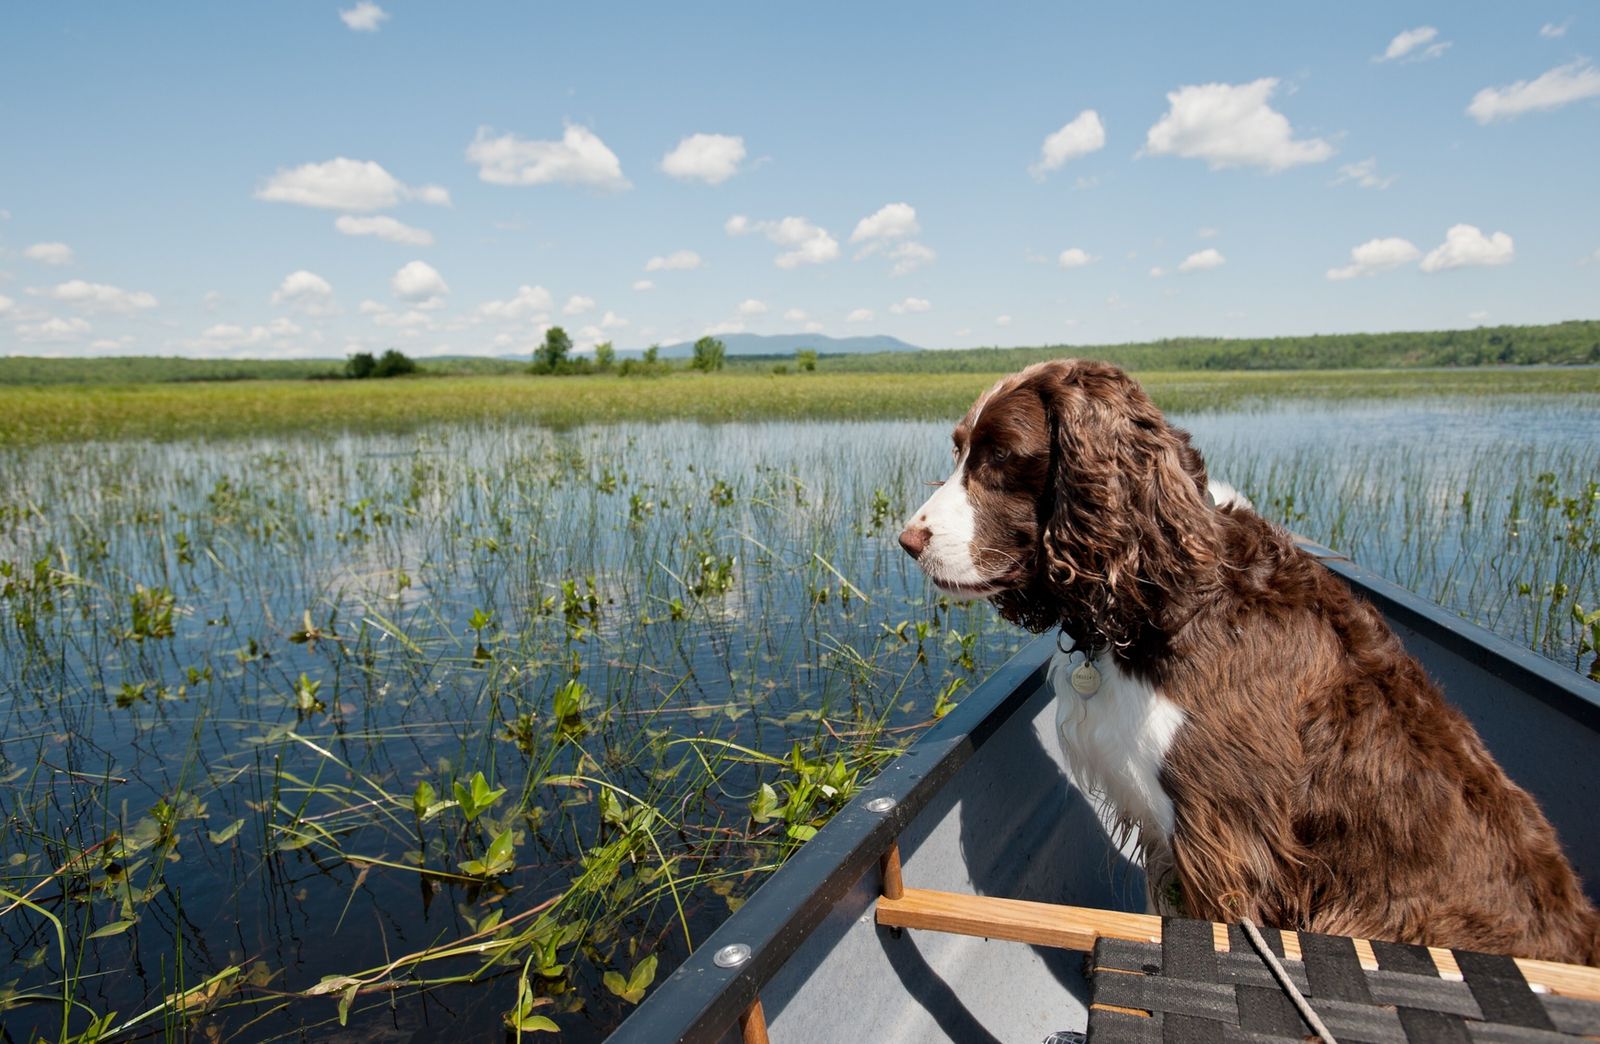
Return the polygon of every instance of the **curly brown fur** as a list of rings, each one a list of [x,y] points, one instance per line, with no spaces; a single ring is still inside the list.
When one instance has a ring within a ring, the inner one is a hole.
[[[1005,618],[1036,632],[1060,627],[1081,644],[1108,650],[1119,667],[1180,707],[1185,717],[1159,775],[1176,813],[1170,853],[1189,915],[1227,921],[1245,917],[1282,927],[1600,965],[1600,915],[1586,899],[1549,823],[1526,792],[1505,776],[1467,720],[1448,703],[1372,607],[1248,507],[1212,507],[1202,457],[1126,374],[1104,363],[1069,360],[1035,365],[992,388],[955,429],[959,471],[974,518],[973,559],[985,579],[1003,588],[990,598]],[[901,540],[917,555],[916,521]]]

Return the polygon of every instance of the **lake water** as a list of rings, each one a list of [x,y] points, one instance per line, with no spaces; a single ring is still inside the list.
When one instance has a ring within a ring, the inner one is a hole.
[[[72,1031],[111,1011],[109,1025],[156,1030],[163,998],[177,995],[209,1036],[491,1037],[527,974],[537,1007],[571,1039],[598,1039],[632,1007],[604,983],[656,953],[659,980],[860,782],[1025,640],[987,608],[938,600],[894,542],[900,520],[948,469],[948,423],[626,425],[559,433],[517,426],[455,427],[414,435],[187,444],[72,445],[0,453],[0,559],[9,571],[0,638],[0,888],[28,902],[0,917],[0,991],[43,997],[3,1013],[8,1035],[58,1034],[65,991]],[[1588,668],[1570,606],[1600,603],[1600,401],[1576,396],[1280,406],[1182,417],[1218,477],[1240,486],[1266,514],[1571,667]],[[476,772],[500,795],[477,812],[469,783]],[[343,977],[324,995],[304,996],[326,976]],[[461,783],[467,808],[447,804]]]

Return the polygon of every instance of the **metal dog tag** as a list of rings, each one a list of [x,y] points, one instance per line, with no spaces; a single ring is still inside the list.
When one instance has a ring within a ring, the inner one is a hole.
[[[1101,674],[1090,662],[1085,662],[1074,669],[1070,676],[1070,683],[1073,689],[1081,696],[1088,699],[1097,693],[1101,683]]]

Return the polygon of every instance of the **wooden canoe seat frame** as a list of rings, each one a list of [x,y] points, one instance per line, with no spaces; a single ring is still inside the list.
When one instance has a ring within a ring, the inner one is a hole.
[[[883,885],[876,912],[876,924],[889,928],[925,930],[1089,952],[1101,937],[1159,944],[1162,937],[1162,919],[1158,916],[904,887],[897,842],[881,858]],[[1600,969],[1527,958],[1514,959],[1532,990],[1590,1001],[1600,1001]],[[1442,979],[1460,981],[1464,978],[1453,954],[1447,948],[1427,947]],[[1299,934],[1289,930],[1262,929],[1281,936],[1285,959],[1302,960]],[[1376,970],[1379,965],[1370,940],[1352,940],[1363,970]],[[1213,949],[1221,954],[1230,950],[1228,925],[1212,923]]]

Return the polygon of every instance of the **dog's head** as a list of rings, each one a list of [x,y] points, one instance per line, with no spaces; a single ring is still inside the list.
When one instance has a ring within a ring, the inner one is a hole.
[[[1038,364],[1000,381],[980,397],[953,430],[954,472],[908,521],[899,542],[940,589],[960,598],[990,598],[1005,617],[1036,632],[1060,625],[1079,638],[1125,643],[1143,618],[1151,622],[1216,563],[1217,520],[1207,501],[1205,467],[1185,433],[1170,426],[1138,385],[1117,367],[1092,361],[1064,360]]]

